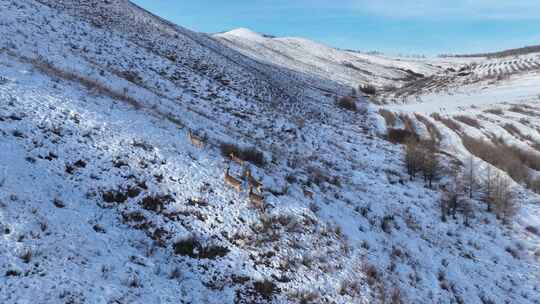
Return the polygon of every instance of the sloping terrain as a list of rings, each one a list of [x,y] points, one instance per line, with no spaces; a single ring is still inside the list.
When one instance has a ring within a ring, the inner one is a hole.
[[[478,57],[485,57],[496,58],[509,57],[521,55],[524,55],[532,53],[539,53],[540,51],[540,45],[531,45],[533,46],[529,46],[518,48],[495,52],[479,54],[459,55],[453,56],[457,58]]]
[[[286,68],[338,82],[351,87],[357,87],[362,84],[371,84],[379,86],[401,84],[408,81],[430,75],[442,70],[442,67],[420,60],[395,59],[387,57],[363,54],[355,52],[339,50],[302,38],[273,38],[264,36],[249,30],[241,28],[228,32],[214,35],[219,40],[247,55],[260,60],[273,63]]]
[[[483,95],[491,94],[490,98],[500,99],[489,102],[497,102],[502,99],[521,98],[539,93],[536,87],[540,70],[540,53],[529,53],[518,56],[495,58],[478,57],[464,58],[459,58],[455,65],[428,77],[410,82],[385,93],[381,100],[386,103],[418,104],[425,101],[430,102],[437,99],[439,104],[453,104],[446,100],[447,96],[455,101],[460,102],[464,99],[469,99],[472,104],[486,102],[481,100],[472,101],[477,95],[481,99]]]
[[[380,120],[371,105],[361,104],[364,111],[350,112],[337,107],[332,100],[348,88],[330,79],[250,59],[203,34],[196,34],[162,20],[125,1],[45,1],[21,0],[0,3],[0,133],[0,303],[477,303],[538,303],[538,236],[524,227],[538,227],[537,198],[523,189],[520,200],[525,208],[513,227],[504,227],[480,205],[466,227],[461,216],[441,223],[438,201],[440,194],[418,181],[409,181],[403,168],[403,149],[379,138]],[[264,209],[250,202],[245,186],[240,194],[223,183],[225,167],[239,178],[244,168],[230,161],[219,148],[226,142],[263,153],[247,165],[266,188]],[[202,149],[191,144],[187,135],[190,129],[205,139]]]

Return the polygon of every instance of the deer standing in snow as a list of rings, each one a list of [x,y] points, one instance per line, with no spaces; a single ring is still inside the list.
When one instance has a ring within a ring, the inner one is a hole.
[[[249,201],[250,201],[252,205],[261,210],[263,210],[265,206],[265,201],[263,196],[255,194],[253,191],[253,188],[250,184],[249,189]]]
[[[235,189],[239,192],[243,191],[242,190],[242,182],[231,175],[229,173],[229,168],[228,166],[225,170],[224,175],[224,183],[229,186]]]
[[[234,154],[234,152],[231,152],[229,155],[230,159],[234,162],[240,165],[240,166],[244,166],[244,160],[243,160]]]
[[[263,184],[259,181],[258,181],[252,176],[251,169],[248,167],[246,167],[243,174],[247,181],[249,185],[249,186],[254,188],[260,193],[262,193],[264,189],[263,188]]]
[[[188,131],[188,138],[193,146],[194,146],[201,149],[204,147],[204,139],[200,137],[195,136],[192,132],[190,128]]]

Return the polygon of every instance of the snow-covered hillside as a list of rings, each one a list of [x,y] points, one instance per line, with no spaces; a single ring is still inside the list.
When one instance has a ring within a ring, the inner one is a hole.
[[[442,70],[449,63],[439,62],[435,65],[424,60],[398,59],[382,56],[370,55],[349,51],[338,50],[303,38],[269,38],[248,29],[241,28],[224,33],[217,34],[214,36],[224,43],[251,57],[310,75],[314,75],[353,87],[357,87],[361,84],[371,84],[381,86],[402,84],[407,81],[434,74]]]
[[[383,131],[376,107],[361,103],[362,111],[350,112],[336,106],[333,98],[351,90],[345,81],[274,62],[247,57],[207,35],[192,32],[155,17],[127,1],[67,0],[0,1],[0,144],[0,303],[539,303],[540,241],[532,228],[540,228],[538,198],[523,189],[519,201],[524,205],[516,223],[507,228],[480,205],[475,206],[475,215],[466,226],[462,217],[441,222],[438,191],[419,181],[409,181],[404,169],[402,146],[390,144],[380,136]],[[251,203],[244,180],[242,193],[224,183],[224,169],[239,178],[244,169],[222,154],[223,143],[261,151],[263,159],[246,164],[264,187],[265,207]],[[397,73],[405,67],[395,63],[398,68],[370,68],[373,74]],[[192,145],[187,136],[190,130],[204,139],[203,148]]]

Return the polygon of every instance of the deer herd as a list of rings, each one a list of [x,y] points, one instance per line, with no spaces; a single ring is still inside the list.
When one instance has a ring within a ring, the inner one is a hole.
[[[247,182],[249,191],[248,196],[250,203],[255,207],[259,209],[263,210],[265,206],[265,200],[263,194],[264,190],[262,182],[256,180],[252,175],[249,165],[246,165],[244,161],[238,157],[232,152],[229,156],[230,160],[238,164],[243,168],[241,177],[235,177],[230,174],[230,165],[227,166],[224,173],[224,183],[229,186],[233,188],[239,192],[242,192],[243,179]],[[257,194],[252,190],[255,188],[259,194]]]
[[[247,182],[248,190],[248,197],[251,204],[258,209],[263,210],[265,209],[264,185],[253,177],[250,165],[246,163],[243,159],[231,152],[228,156],[230,162],[236,163],[238,165],[242,168],[242,175],[237,177],[230,174],[230,164],[228,164],[224,171],[224,184],[235,189],[237,192],[241,193],[243,188],[244,182]],[[200,149],[204,148],[206,140],[202,137],[194,135],[189,128],[187,136],[192,145]],[[313,200],[314,193],[306,189],[303,189],[303,195],[311,200]],[[253,191],[255,189],[258,193],[258,194]]]
[[[250,167],[245,161],[232,152],[228,156],[230,161],[239,165],[242,169],[242,174],[239,178],[230,174],[230,164],[224,169],[224,184],[235,189],[237,191],[241,193],[243,188],[244,181],[246,181],[249,189],[248,196],[250,203],[255,207],[262,210],[265,208],[265,199],[263,195],[264,187],[262,183],[254,178]],[[205,144],[205,138],[194,135],[192,131],[188,130],[187,136],[192,145],[200,149],[204,148]],[[254,189],[260,194],[258,194],[253,191]]]

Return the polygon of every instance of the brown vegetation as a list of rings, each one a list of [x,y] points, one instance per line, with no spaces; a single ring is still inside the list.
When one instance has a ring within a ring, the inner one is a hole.
[[[468,116],[460,115],[456,115],[458,116],[454,116],[453,118],[465,124],[475,128],[480,129],[481,127],[480,123],[479,122],[476,118],[473,118]]]
[[[482,159],[492,165],[508,173],[510,177],[519,183],[524,183],[533,190],[538,191],[535,187],[539,182],[530,173],[530,168],[540,170],[540,155],[534,152],[529,151],[525,151],[517,147],[506,144],[502,138],[496,138],[491,142],[480,139],[476,139],[466,135],[461,138],[464,145],[470,153]]]
[[[349,96],[345,96],[338,99],[338,106],[344,109],[355,112],[359,109],[357,109],[356,98]]]
[[[221,152],[224,157],[230,158],[231,155],[233,155],[241,160],[249,162],[259,167],[263,167],[266,162],[263,153],[256,149],[255,147],[243,148],[237,145],[228,143],[223,143],[220,147]]]
[[[444,124],[444,125],[458,134],[461,134],[463,130],[462,129],[460,125],[457,122],[450,118],[443,117],[440,115],[436,113],[435,113],[431,115],[431,117],[440,122]]]
[[[375,95],[377,92],[377,90],[375,86],[368,84],[364,84],[366,85],[360,85],[358,89],[365,94],[370,95]]]
[[[438,151],[438,145],[432,141],[426,141],[410,140],[406,142],[405,158],[405,162],[409,176],[414,179],[419,172],[423,172],[424,181],[431,187],[440,166],[437,153]]]
[[[528,116],[536,117],[540,116],[540,114],[529,109],[524,105],[514,105],[508,109],[509,111],[517,113]]]
[[[501,109],[496,108],[494,109],[488,109],[483,111],[486,113],[488,113],[500,116],[504,115],[504,111]]]
[[[387,126],[390,127],[395,127],[397,119],[395,114],[392,112],[388,110],[384,109],[381,109],[380,108],[379,113],[385,120]]]
[[[436,126],[427,118],[419,114],[415,114],[415,116],[418,120],[424,124],[430,135],[432,141],[436,142],[440,142],[442,139],[442,135]]]
[[[418,140],[418,136],[414,133],[407,130],[399,129],[390,129],[389,128],[387,137],[390,142],[395,144],[399,143],[400,144],[404,144],[410,140]]]

